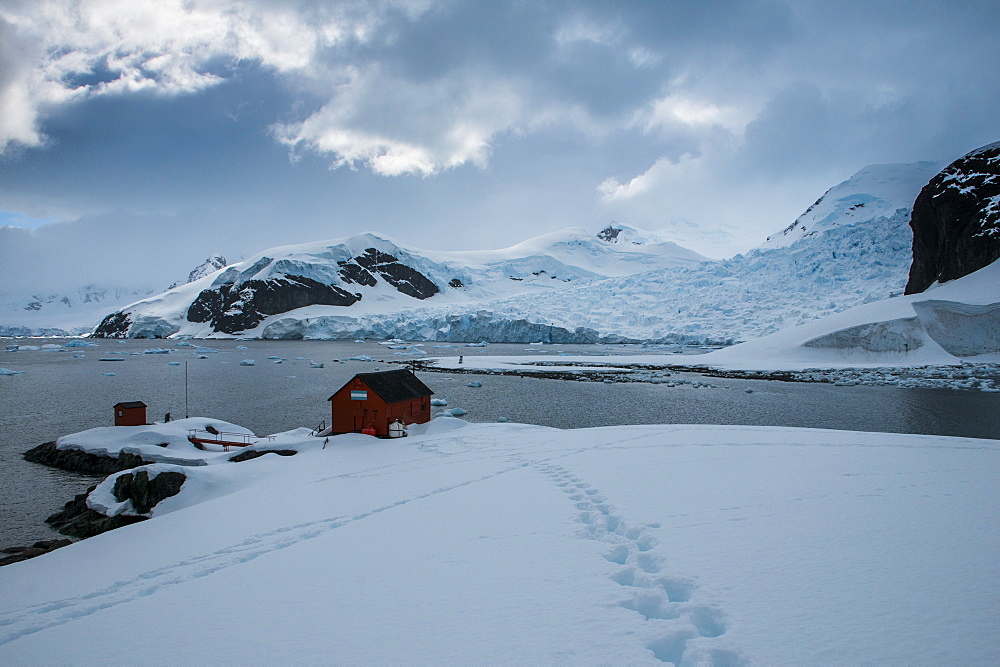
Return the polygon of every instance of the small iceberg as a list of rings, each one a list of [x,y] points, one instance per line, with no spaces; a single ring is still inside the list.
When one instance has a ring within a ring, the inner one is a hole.
[[[477,381],[473,381],[466,384],[467,387],[475,388],[479,388],[483,386],[481,382]]]
[[[465,345],[465,347],[479,348],[483,348],[487,347],[490,343],[483,341],[476,343],[470,343]]]
[[[430,400],[430,405],[436,407],[443,407],[448,405],[447,401],[443,399],[438,398],[434,398]]]
[[[255,360],[251,359],[244,359],[239,362],[239,365],[244,366],[255,366]]]
[[[176,361],[175,361],[168,362],[168,365],[173,366],[179,366],[181,365],[180,362]]]
[[[169,354],[172,350],[164,348],[152,348],[143,351],[143,354],[151,355],[154,354]]]
[[[242,345],[235,346],[235,350],[242,351],[246,351],[250,349],[246,346]]]
[[[24,371],[17,371],[5,368],[0,368],[0,376],[9,376],[13,375],[24,374]]]
[[[111,372],[107,372],[102,374],[102,375],[108,377],[115,377],[116,375],[116,373]]]
[[[314,362],[310,361],[310,367],[313,368],[324,368],[324,363],[320,362]]]
[[[369,362],[375,361],[372,357],[368,355],[357,355],[359,356],[350,357],[349,360]]]
[[[97,347],[97,344],[85,341],[75,340],[76,341],[70,341],[63,346],[69,348],[92,347]]]

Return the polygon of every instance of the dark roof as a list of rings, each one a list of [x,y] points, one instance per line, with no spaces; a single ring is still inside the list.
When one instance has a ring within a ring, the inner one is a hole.
[[[145,408],[148,406],[146,404],[140,401],[133,401],[129,402],[121,402],[112,407],[118,408],[120,407],[125,409],[138,408]]]
[[[433,395],[433,391],[428,388],[415,374],[408,370],[389,371],[357,374],[355,378],[362,380],[368,387],[388,403],[393,403]],[[350,382],[343,386],[348,387]],[[332,396],[327,400],[332,400]]]

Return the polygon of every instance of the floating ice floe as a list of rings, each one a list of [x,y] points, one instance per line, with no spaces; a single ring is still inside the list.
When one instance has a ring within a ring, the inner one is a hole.
[[[255,366],[255,361],[252,359],[244,359],[239,362],[239,365],[244,366]]]
[[[0,368],[0,376],[8,376],[21,374],[25,373],[22,371],[17,371],[5,368]]]
[[[180,362],[174,361],[170,361],[172,362],[168,362],[168,365],[173,366],[179,366],[181,365]]]
[[[482,342],[474,343],[469,343],[464,346],[466,347],[479,348],[483,348],[488,347],[489,343],[485,341],[480,341]]]
[[[242,345],[235,346],[235,350],[242,351],[246,351],[250,349],[246,346]]]
[[[310,367],[313,368],[324,368],[324,363],[320,362],[314,362],[310,361]]]
[[[459,417],[469,414],[466,410],[457,407],[442,411],[435,416],[439,417]]]
[[[349,360],[369,362],[375,361],[372,357],[368,355],[357,355],[349,358]]]
[[[89,342],[76,340],[77,341],[71,341],[65,344],[64,347],[69,348],[92,347],[99,347],[96,343]]]
[[[111,372],[107,372],[102,374],[102,375],[108,377],[114,377],[118,374]]]
[[[152,348],[143,351],[143,354],[151,355],[154,354],[168,354],[172,352],[172,350],[165,348]]]
[[[468,382],[466,386],[473,388],[478,388],[483,386],[481,382],[477,381]]]
[[[440,407],[447,406],[448,402],[444,399],[436,398],[430,399],[430,405],[436,407]]]

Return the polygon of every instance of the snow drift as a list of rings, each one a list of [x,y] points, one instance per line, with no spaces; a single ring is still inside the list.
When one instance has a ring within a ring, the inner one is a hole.
[[[440,417],[401,440],[381,441],[360,434],[316,439],[301,430],[277,436],[299,454],[283,458],[271,453],[239,464],[218,453],[203,466],[144,465],[149,477],[177,471],[186,477],[178,493],[160,501],[145,520],[0,570],[0,662],[7,664],[209,663],[470,664],[991,664],[1000,654],[996,623],[999,441],[806,429],[668,425],[562,430],[517,424],[471,424]],[[113,496],[116,478],[110,478],[93,493],[92,505],[113,513],[133,510]]]

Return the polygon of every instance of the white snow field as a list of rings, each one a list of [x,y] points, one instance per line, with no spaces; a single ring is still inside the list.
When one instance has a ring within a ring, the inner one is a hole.
[[[485,664],[682,664],[686,665],[995,664],[1000,660],[1000,558],[1000,441],[807,429],[672,425],[563,430],[516,424],[473,424],[441,417],[396,441],[345,434],[324,442],[300,428],[275,439],[300,453],[231,463],[228,454],[208,455],[204,467],[152,464],[150,474],[177,469],[189,476],[180,492],[152,509],[153,519],[94,537],[37,558],[0,568],[0,663],[7,664]],[[112,477],[91,498],[106,497]]]

